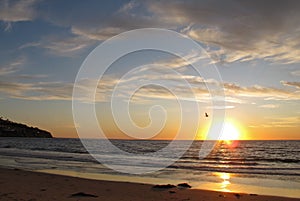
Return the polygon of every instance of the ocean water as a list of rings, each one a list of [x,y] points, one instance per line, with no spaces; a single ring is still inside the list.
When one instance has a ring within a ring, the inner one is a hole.
[[[141,175],[131,175],[118,172],[106,167],[93,158],[86,150],[79,139],[64,139],[56,138],[50,139],[28,138],[0,138],[0,166],[5,167],[16,168],[85,177],[92,175],[91,177],[100,179],[105,177],[102,175],[111,175],[114,180],[123,180],[135,182],[153,183],[188,182],[194,187],[213,190],[228,191],[236,191],[243,192],[287,196],[300,198],[300,141],[236,141],[232,143],[218,142],[211,153],[206,157],[202,159],[199,158],[199,151],[204,141],[194,141],[188,150],[177,161],[165,168],[159,171]],[[159,157],[154,160],[149,160],[144,155],[148,153],[153,153],[167,146],[171,141],[156,141],[138,140],[134,141],[126,140],[112,140],[111,142],[120,149],[129,153],[135,154],[140,158],[145,157],[145,162],[141,164],[139,168],[145,168],[158,165],[167,158]],[[126,157],[101,147],[98,154],[104,159],[123,168],[133,168],[132,166],[137,164],[128,163]],[[174,149],[174,153],[182,151],[185,141],[178,141]],[[97,140],[90,140],[96,145]]]

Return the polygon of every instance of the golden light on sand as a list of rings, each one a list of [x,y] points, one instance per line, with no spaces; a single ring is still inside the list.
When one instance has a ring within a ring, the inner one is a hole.
[[[230,180],[231,176],[230,173],[226,173],[220,172],[215,174],[221,179],[221,182],[219,183],[220,187],[220,190],[224,192],[230,192],[232,191],[227,188],[231,185],[229,184],[231,184],[229,180]]]
[[[228,173],[220,173],[219,175],[221,179],[223,179],[225,181],[230,179],[230,174]]]

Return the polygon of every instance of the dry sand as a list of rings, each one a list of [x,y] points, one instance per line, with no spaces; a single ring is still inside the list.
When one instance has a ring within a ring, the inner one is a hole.
[[[19,170],[0,169],[0,201],[10,200],[24,200],[28,201],[49,200],[56,200],[61,201],[68,200],[97,201],[95,200],[107,201],[140,201],[144,200],[159,201],[167,200],[178,201],[176,200],[185,201],[247,201],[295,201],[300,199],[256,195],[229,193],[192,189],[181,189],[176,187],[168,189],[154,189],[153,185],[133,183],[108,181],[91,180],[79,178],[57,175]]]

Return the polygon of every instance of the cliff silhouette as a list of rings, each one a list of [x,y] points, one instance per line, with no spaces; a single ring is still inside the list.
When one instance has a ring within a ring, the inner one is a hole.
[[[0,137],[27,137],[46,138],[52,138],[52,136],[50,132],[43,130],[40,129],[36,127],[30,127],[24,124],[13,122],[7,119],[5,121],[1,116],[0,118]]]

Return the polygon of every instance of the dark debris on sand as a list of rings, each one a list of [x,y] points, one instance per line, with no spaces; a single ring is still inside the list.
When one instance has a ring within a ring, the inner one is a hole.
[[[162,190],[176,188],[176,187],[179,188],[191,188],[191,186],[187,183],[181,183],[176,186],[171,184],[158,185],[155,185],[151,188],[153,189]],[[170,191],[170,193],[174,193],[176,192]]]
[[[237,193],[235,194],[234,194],[237,199],[238,199],[242,196],[241,195]]]
[[[177,185],[178,187],[185,188],[191,188],[191,186],[187,183],[181,183]]]
[[[93,198],[98,197],[98,196],[92,194],[88,194],[83,192],[77,192],[79,193],[72,194],[71,197],[95,197]]]
[[[155,189],[168,189],[177,187],[174,185],[169,184],[165,185],[156,185],[151,188]]]

